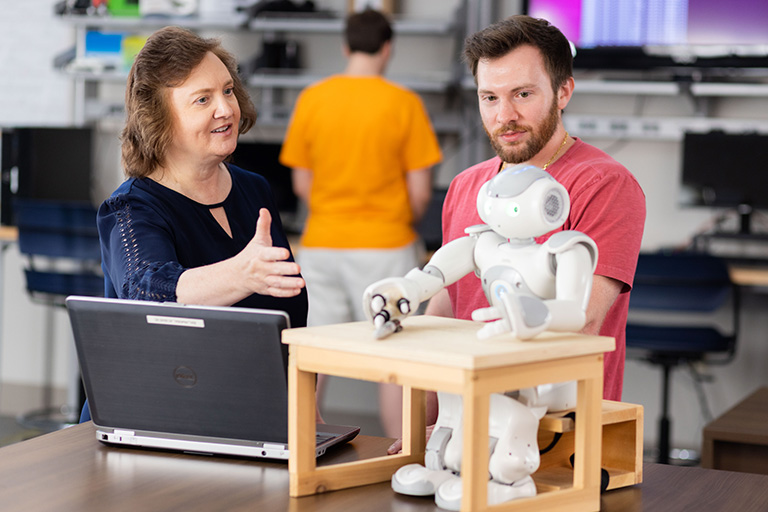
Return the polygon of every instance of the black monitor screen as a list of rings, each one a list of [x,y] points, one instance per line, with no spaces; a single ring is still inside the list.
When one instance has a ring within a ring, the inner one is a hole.
[[[90,128],[24,127],[22,128],[2,129],[2,194],[0,198],[3,224],[14,224],[12,204],[14,198],[36,199],[62,201],[91,201],[91,182],[93,159],[93,134]]]
[[[244,142],[240,141],[232,157],[232,163],[245,170],[257,173],[266,178],[270,185],[278,210],[282,213],[293,213],[297,210],[298,200],[293,191],[290,168],[283,166],[279,161],[279,155],[282,147],[280,143],[256,142]]]
[[[768,135],[756,134],[736,134],[719,132],[686,133],[683,142],[682,167],[682,183],[692,205],[726,207],[735,207],[747,205],[753,208],[768,208],[768,148]]]

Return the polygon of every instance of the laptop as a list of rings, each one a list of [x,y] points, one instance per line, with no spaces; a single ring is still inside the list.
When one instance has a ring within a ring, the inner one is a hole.
[[[97,428],[97,439],[105,443],[197,453],[278,459],[288,459],[288,439],[287,346],[281,343],[281,332],[290,326],[286,312],[232,307],[214,307],[88,297],[69,296],[66,300],[85,389],[93,422]],[[317,456],[324,454],[329,447],[353,439],[361,430],[355,426],[337,426],[317,423]]]

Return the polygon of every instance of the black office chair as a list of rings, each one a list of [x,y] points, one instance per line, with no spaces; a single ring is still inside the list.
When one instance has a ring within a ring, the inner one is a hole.
[[[658,429],[658,463],[669,463],[670,447],[670,423],[669,409],[671,372],[676,366],[687,365],[693,373],[702,409],[708,410],[700,376],[694,363],[725,364],[733,359],[740,325],[740,299],[738,287],[731,280],[725,260],[711,255],[687,252],[683,253],[657,253],[640,255],[630,299],[630,317],[626,331],[627,356],[637,358],[662,368],[662,403]],[[712,313],[726,306],[730,300],[729,324],[725,332],[712,324]],[[639,311],[652,312],[652,321],[639,321],[634,318]],[[685,321],[680,321],[680,313],[689,313],[694,316],[686,315]]]
[[[100,265],[100,247],[96,222],[96,209],[88,203],[14,199],[14,209],[18,232],[19,250],[25,261],[24,271],[27,291],[34,302],[49,306],[65,307],[65,300],[68,295],[104,296],[104,281]],[[53,340],[54,308],[49,308],[46,333],[45,368],[47,381],[44,386],[43,409],[23,414],[17,419],[21,424],[29,428],[47,431],[58,429],[76,422],[84,400],[79,371],[73,357],[69,403],[62,407],[52,407]]]

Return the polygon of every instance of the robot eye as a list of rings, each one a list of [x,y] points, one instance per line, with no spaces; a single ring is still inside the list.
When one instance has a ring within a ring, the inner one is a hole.
[[[507,204],[506,208],[506,212],[507,216],[511,217],[515,217],[519,215],[520,211],[520,209],[519,204],[512,202],[511,202]]]

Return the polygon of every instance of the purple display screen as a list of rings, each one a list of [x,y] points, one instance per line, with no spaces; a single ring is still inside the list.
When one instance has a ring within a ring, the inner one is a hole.
[[[761,0],[572,0],[528,0],[527,13],[534,17],[547,19],[556,26],[579,48],[591,48],[611,46],[725,46],[724,53],[736,53],[734,46],[751,46],[768,45],[768,1]],[[763,47],[763,56],[767,53]]]

